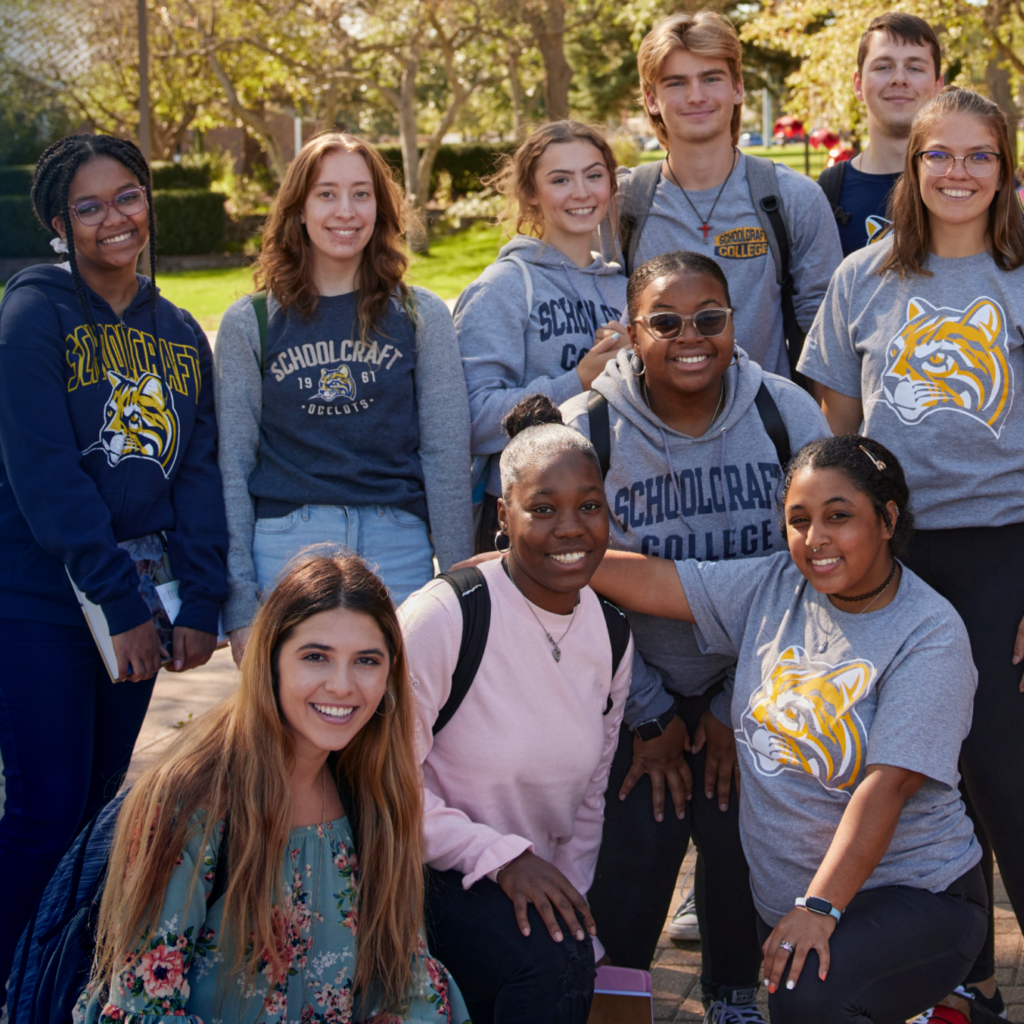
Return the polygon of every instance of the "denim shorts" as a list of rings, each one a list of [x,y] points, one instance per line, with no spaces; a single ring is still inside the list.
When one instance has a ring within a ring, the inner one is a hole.
[[[396,606],[434,576],[433,551],[426,522],[416,515],[392,506],[335,506],[305,505],[282,517],[256,519],[253,543],[253,557],[258,587],[262,595],[268,592],[296,554],[310,545],[326,545],[347,550],[362,557],[388,587]]]

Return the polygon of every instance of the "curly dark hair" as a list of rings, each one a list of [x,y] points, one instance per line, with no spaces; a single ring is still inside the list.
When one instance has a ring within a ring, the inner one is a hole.
[[[857,490],[867,495],[887,529],[893,529],[889,547],[896,558],[906,551],[914,531],[914,518],[909,490],[902,467],[894,454],[877,440],[854,434],[845,434],[816,440],[803,446],[789,463],[777,501],[777,510],[783,537],[787,532],[784,511],[786,498],[795,474],[803,468],[827,469],[834,468],[843,471]],[[891,523],[885,506],[891,501],[895,502],[898,512],[895,526]]]
[[[97,359],[102,363],[102,352],[99,342],[99,330],[77,265],[72,218],[68,203],[71,182],[80,166],[99,156],[108,156],[120,163],[137,178],[145,191],[148,205],[150,270],[154,286],[151,295],[151,308],[154,324],[154,337],[158,336],[156,328],[157,291],[155,285],[156,259],[156,227],[150,169],[141,151],[132,141],[111,136],[82,134],[66,136],[46,149],[37,162],[30,189],[30,198],[35,215],[45,230],[51,231],[53,218],[61,216],[64,221],[69,262],[76,295],[89,327]]]
[[[631,321],[638,315],[640,298],[645,289],[653,280],[680,272],[687,272],[709,276],[723,287],[727,305],[731,308],[732,303],[727,280],[721,267],[716,261],[700,253],[689,251],[673,251],[664,253],[647,261],[635,269],[629,278],[627,286],[627,305]]]

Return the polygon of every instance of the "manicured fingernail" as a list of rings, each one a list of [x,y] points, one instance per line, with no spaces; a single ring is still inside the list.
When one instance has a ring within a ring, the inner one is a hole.
[[[620,793],[619,796],[620,801],[624,801],[626,799],[626,795]]]
[[[563,937],[562,933],[559,931],[555,933],[555,941],[559,942],[563,942]]]
[[[656,820],[660,823],[663,819],[663,814],[659,813],[657,814],[656,815]]]
[[[772,983],[768,983],[769,992],[773,994],[774,994],[776,990],[776,986]]]
[[[726,803],[720,803],[719,806],[721,811],[724,812],[728,810],[728,804]]]
[[[821,981],[825,981],[827,976],[827,972],[821,972],[819,976]]]
[[[576,937],[577,941],[581,941],[581,942],[585,940],[585,933],[581,930],[576,931]]]
[[[522,929],[522,934],[523,932],[524,936],[529,937],[530,933],[530,929],[531,928],[527,927]]]
[[[179,660],[175,660],[174,667],[176,671],[180,671],[183,666],[183,661]]]
[[[621,335],[617,332],[616,332],[611,336],[611,340],[617,340],[620,336]]]
[[[786,984],[787,990],[793,990],[795,987],[795,982],[792,980],[788,980]]]
[[[706,799],[712,799],[714,794],[713,791],[708,790],[707,789],[705,793]]]

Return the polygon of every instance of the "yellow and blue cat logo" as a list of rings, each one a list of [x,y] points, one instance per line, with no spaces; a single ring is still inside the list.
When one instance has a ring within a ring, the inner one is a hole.
[[[350,401],[354,400],[356,396],[356,385],[348,366],[342,364],[331,370],[321,368],[321,373],[317,395],[324,400],[329,402],[339,398]]]
[[[852,660],[834,665],[812,661],[804,648],[794,645],[783,651],[760,687],[750,697],[736,738],[750,750],[757,772],[769,777],[787,771],[810,775],[829,791],[848,792],[855,786],[863,768],[867,742],[867,729],[856,708],[871,691],[877,672],[868,660]]]
[[[125,458],[143,458],[156,462],[167,478],[175,461],[179,440],[179,424],[171,393],[159,376],[147,372],[134,379],[107,369],[106,376],[111,386],[111,394],[104,407],[104,420],[98,440],[83,452],[103,451],[111,467],[118,466]]]
[[[893,223],[884,217],[876,214],[872,214],[867,217],[865,223],[867,238],[867,244],[870,245],[880,241],[887,236]]]
[[[889,344],[882,384],[882,399],[905,424],[914,425],[936,412],[948,411],[965,415],[986,426],[998,437],[1012,405],[1014,388],[1013,371],[1009,364],[1004,312],[997,301],[981,296],[963,310],[933,306],[922,298],[912,298],[908,304],[906,322]]]

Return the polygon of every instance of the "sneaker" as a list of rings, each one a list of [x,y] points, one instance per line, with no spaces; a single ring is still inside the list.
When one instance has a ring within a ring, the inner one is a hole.
[[[755,1002],[732,1004],[722,1000],[715,1000],[709,1004],[705,1012],[704,1024],[768,1024]]]
[[[695,890],[693,882],[694,867],[691,867],[685,876],[680,887],[680,892],[683,902],[672,918],[666,928],[667,935],[672,939],[683,941],[700,941],[699,925],[696,913]]]
[[[997,986],[994,996],[990,998],[984,996],[978,989],[972,986],[958,986],[954,991],[959,995],[972,1000],[996,1016],[1007,1019],[1007,1010],[1000,991]]]
[[[944,1006],[936,1006],[926,1011],[922,1014],[912,1019],[908,1024],[970,1024],[970,1020],[956,1009]]]

